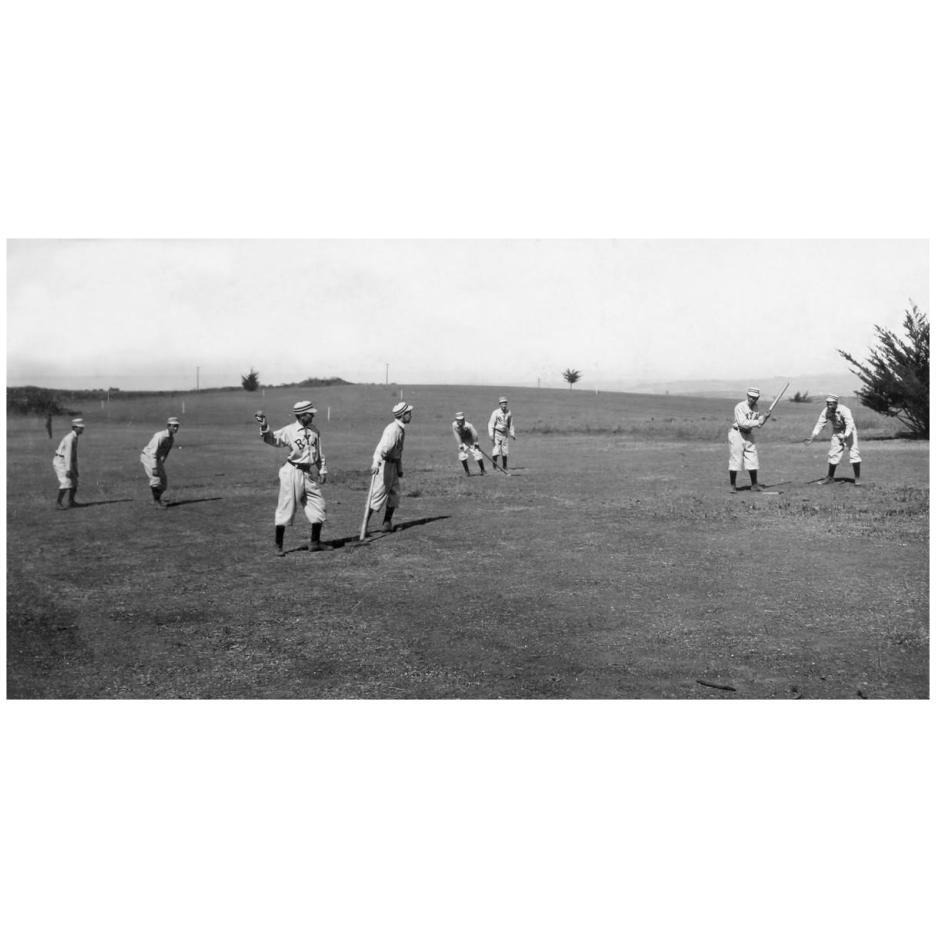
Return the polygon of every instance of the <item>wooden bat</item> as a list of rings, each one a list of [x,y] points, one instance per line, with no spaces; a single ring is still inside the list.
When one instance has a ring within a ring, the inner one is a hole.
[[[359,541],[363,541],[366,539],[367,531],[367,525],[369,517],[370,507],[370,502],[376,478],[376,473],[372,473],[365,506],[363,519],[361,525]]]
[[[778,394],[774,398],[765,416],[765,421],[769,418],[774,408],[780,400],[790,385],[791,381],[787,381],[787,382]]]
[[[494,462],[492,457],[485,452],[479,445],[478,449],[481,453],[483,457],[487,458],[495,469],[504,473],[508,476],[511,476],[511,473],[507,470],[501,467]]]

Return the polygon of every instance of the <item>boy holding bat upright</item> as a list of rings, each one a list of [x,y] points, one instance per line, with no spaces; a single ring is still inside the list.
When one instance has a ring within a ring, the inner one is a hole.
[[[756,387],[749,387],[746,393],[746,399],[737,404],[734,411],[734,419],[728,436],[729,446],[729,475],[732,494],[738,491],[736,482],[738,472],[745,469],[749,472],[752,492],[759,492],[763,490],[758,481],[759,460],[753,430],[764,425],[767,417],[762,415],[757,408],[761,390]]]
[[[745,401],[738,403],[734,412],[734,419],[729,434],[729,475],[732,494],[738,491],[736,484],[738,470],[747,470],[750,476],[752,492],[760,492],[764,490],[758,482],[759,459],[752,430],[763,426],[770,417],[773,410],[789,386],[789,380],[774,399],[765,415],[761,415],[758,409],[760,390],[756,387],[748,388]]]

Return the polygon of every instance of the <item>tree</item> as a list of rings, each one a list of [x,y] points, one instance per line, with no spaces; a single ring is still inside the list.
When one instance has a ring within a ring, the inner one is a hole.
[[[259,373],[252,367],[247,375],[242,375],[242,388],[248,391],[255,391],[260,387],[259,378]]]
[[[569,368],[565,370],[562,374],[564,380],[569,383],[570,391],[574,384],[580,380],[582,375],[580,371]]]
[[[906,310],[903,326],[906,337],[904,341],[890,330],[875,326],[879,346],[871,349],[868,361],[862,364],[846,351],[836,349],[853,366],[852,372],[861,379],[863,387],[856,391],[862,404],[877,412],[895,417],[917,437],[929,438],[929,319],[911,300],[911,309]]]

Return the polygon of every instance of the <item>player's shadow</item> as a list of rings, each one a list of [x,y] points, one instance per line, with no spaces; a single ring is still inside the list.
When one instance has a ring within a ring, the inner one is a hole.
[[[166,507],[169,509],[173,509],[180,506],[198,503],[223,500],[223,498],[219,496],[214,497],[198,498],[175,500],[166,503]]]
[[[327,541],[327,545],[335,549],[342,548],[347,545],[355,546],[364,546],[386,537],[391,536],[410,528],[441,520],[449,519],[451,515],[441,515],[432,517],[421,518],[393,524],[393,531],[385,532],[379,528],[369,531],[367,537],[362,541],[358,535],[348,536]]]
[[[134,498],[121,498],[117,499],[113,499],[87,502],[89,501],[76,502],[68,509],[81,509],[119,503],[131,502]]]

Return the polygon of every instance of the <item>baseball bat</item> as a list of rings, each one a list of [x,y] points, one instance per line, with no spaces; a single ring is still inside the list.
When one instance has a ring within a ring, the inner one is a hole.
[[[369,517],[370,507],[370,502],[376,477],[376,473],[372,472],[361,527],[359,541],[365,541],[367,533],[367,525]]]
[[[489,455],[479,446],[478,448],[481,452],[483,456],[487,458],[495,469],[504,473],[508,476],[511,476],[511,473],[507,470],[498,466],[496,462],[494,462],[490,455]]]
[[[775,397],[770,406],[765,416],[765,420],[771,416],[773,410],[784,394],[790,385],[791,381],[788,381],[781,390]]]

